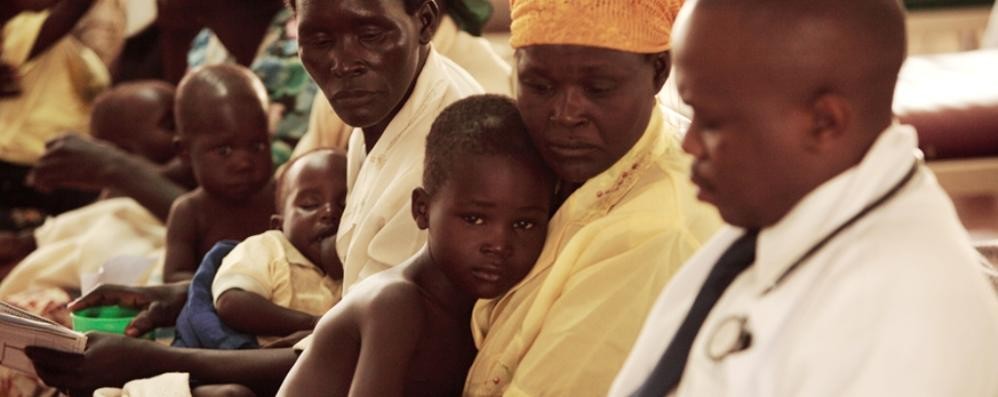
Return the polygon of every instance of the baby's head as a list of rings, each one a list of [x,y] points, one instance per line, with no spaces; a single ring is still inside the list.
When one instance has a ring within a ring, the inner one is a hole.
[[[323,241],[335,235],[344,209],[347,189],[346,182],[346,157],[344,153],[330,149],[319,149],[307,153],[289,162],[277,176],[276,199],[276,209],[278,213],[272,217],[272,225],[283,232],[290,242],[313,263],[322,267],[331,278],[342,278],[342,268],[333,255],[322,255]]]
[[[428,230],[428,245],[431,258],[453,282],[468,293],[480,298],[494,298],[506,292],[526,276],[532,268],[543,247],[553,200],[555,178],[533,146],[517,108],[511,99],[496,95],[479,95],[458,101],[446,108],[436,119],[428,136],[422,187],[414,191],[412,201],[413,214],[419,228]]]
[[[199,185],[210,195],[232,201],[243,201],[266,186],[270,180],[272,167],[266,110],[268,101],[264,87],[257,77],[246,68],[235,65],[223,64],[198,68],[188,74],[178,85],[175,110],[181,154],[185,159],[189,160]]]
[[[141,156],[157,164],[164,164],[177,156],[174,144],[176,133],[173,109],[175,89],[168,83],[157,81],[142,81],[122,84],[98,97],[93,106],[91,118],[91,132],[94,137],[109,142],[130,153]]]

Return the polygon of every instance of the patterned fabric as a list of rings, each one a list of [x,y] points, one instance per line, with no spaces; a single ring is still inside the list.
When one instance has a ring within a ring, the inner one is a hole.
[[[682,0],[632,0],[623,5],[616,1],[600,0],[511,0],[511,34],[510,43],[513,48],[545,44],[561,44],[599,47],[637,53],[655,53],[670,49],[670,38],[672,25],[682,4]]]

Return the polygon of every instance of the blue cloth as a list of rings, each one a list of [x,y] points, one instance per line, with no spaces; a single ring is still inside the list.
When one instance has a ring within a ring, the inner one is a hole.
[[[172,345],[178,347],[220,349],[230,350],[235,349],[250,349],[259,347],[255,337],[232,330],[222,322],[214,308],[212,292],[212,283],[224,257],[237,245],[238,241],[224,240],[215,244],[204,257],[193,278],[189,288],[187,301],[176,322],[176,336]]]

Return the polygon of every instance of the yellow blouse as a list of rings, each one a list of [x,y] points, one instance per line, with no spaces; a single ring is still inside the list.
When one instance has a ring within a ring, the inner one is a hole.
[[[106,67],[94,52],[69,35],[32,59],[27,59],[48,12],[21,14],[7,22],[2,28],[2,61],[17,68],[22,94],[15,98],[0,100],[0,161],[28,165],[34,164],[44,152],[45,141],[67,133],[87,133],[89,129],[89,112],[93,99],[109,86],[110,79]]]
[[[473,314],[472,327],[479,352],[467,378],[465,396],[570,396],[605,395],[632,346],[648,312],[665,285],[678,269],[721,224],[714,208],[698,202],[688,176],[690,161],[680,148],[678,135],[663,120],[663,110],[660,105],[653,114],[645,133],[630,151],[607,170],[588,181],[568,198],[551,220],[546,244],[532,273],[503,297],[477,303]]]

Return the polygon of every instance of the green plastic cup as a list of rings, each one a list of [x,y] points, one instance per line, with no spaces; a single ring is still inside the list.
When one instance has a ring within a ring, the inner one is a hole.
[[[88,308],[76,311],[71,313],[71,319],[74,330],[81,332],[94,331],[118,334],[124,334],[126,327],[139,312],[140,310],[113,305],[114,306],[101,306]]]

